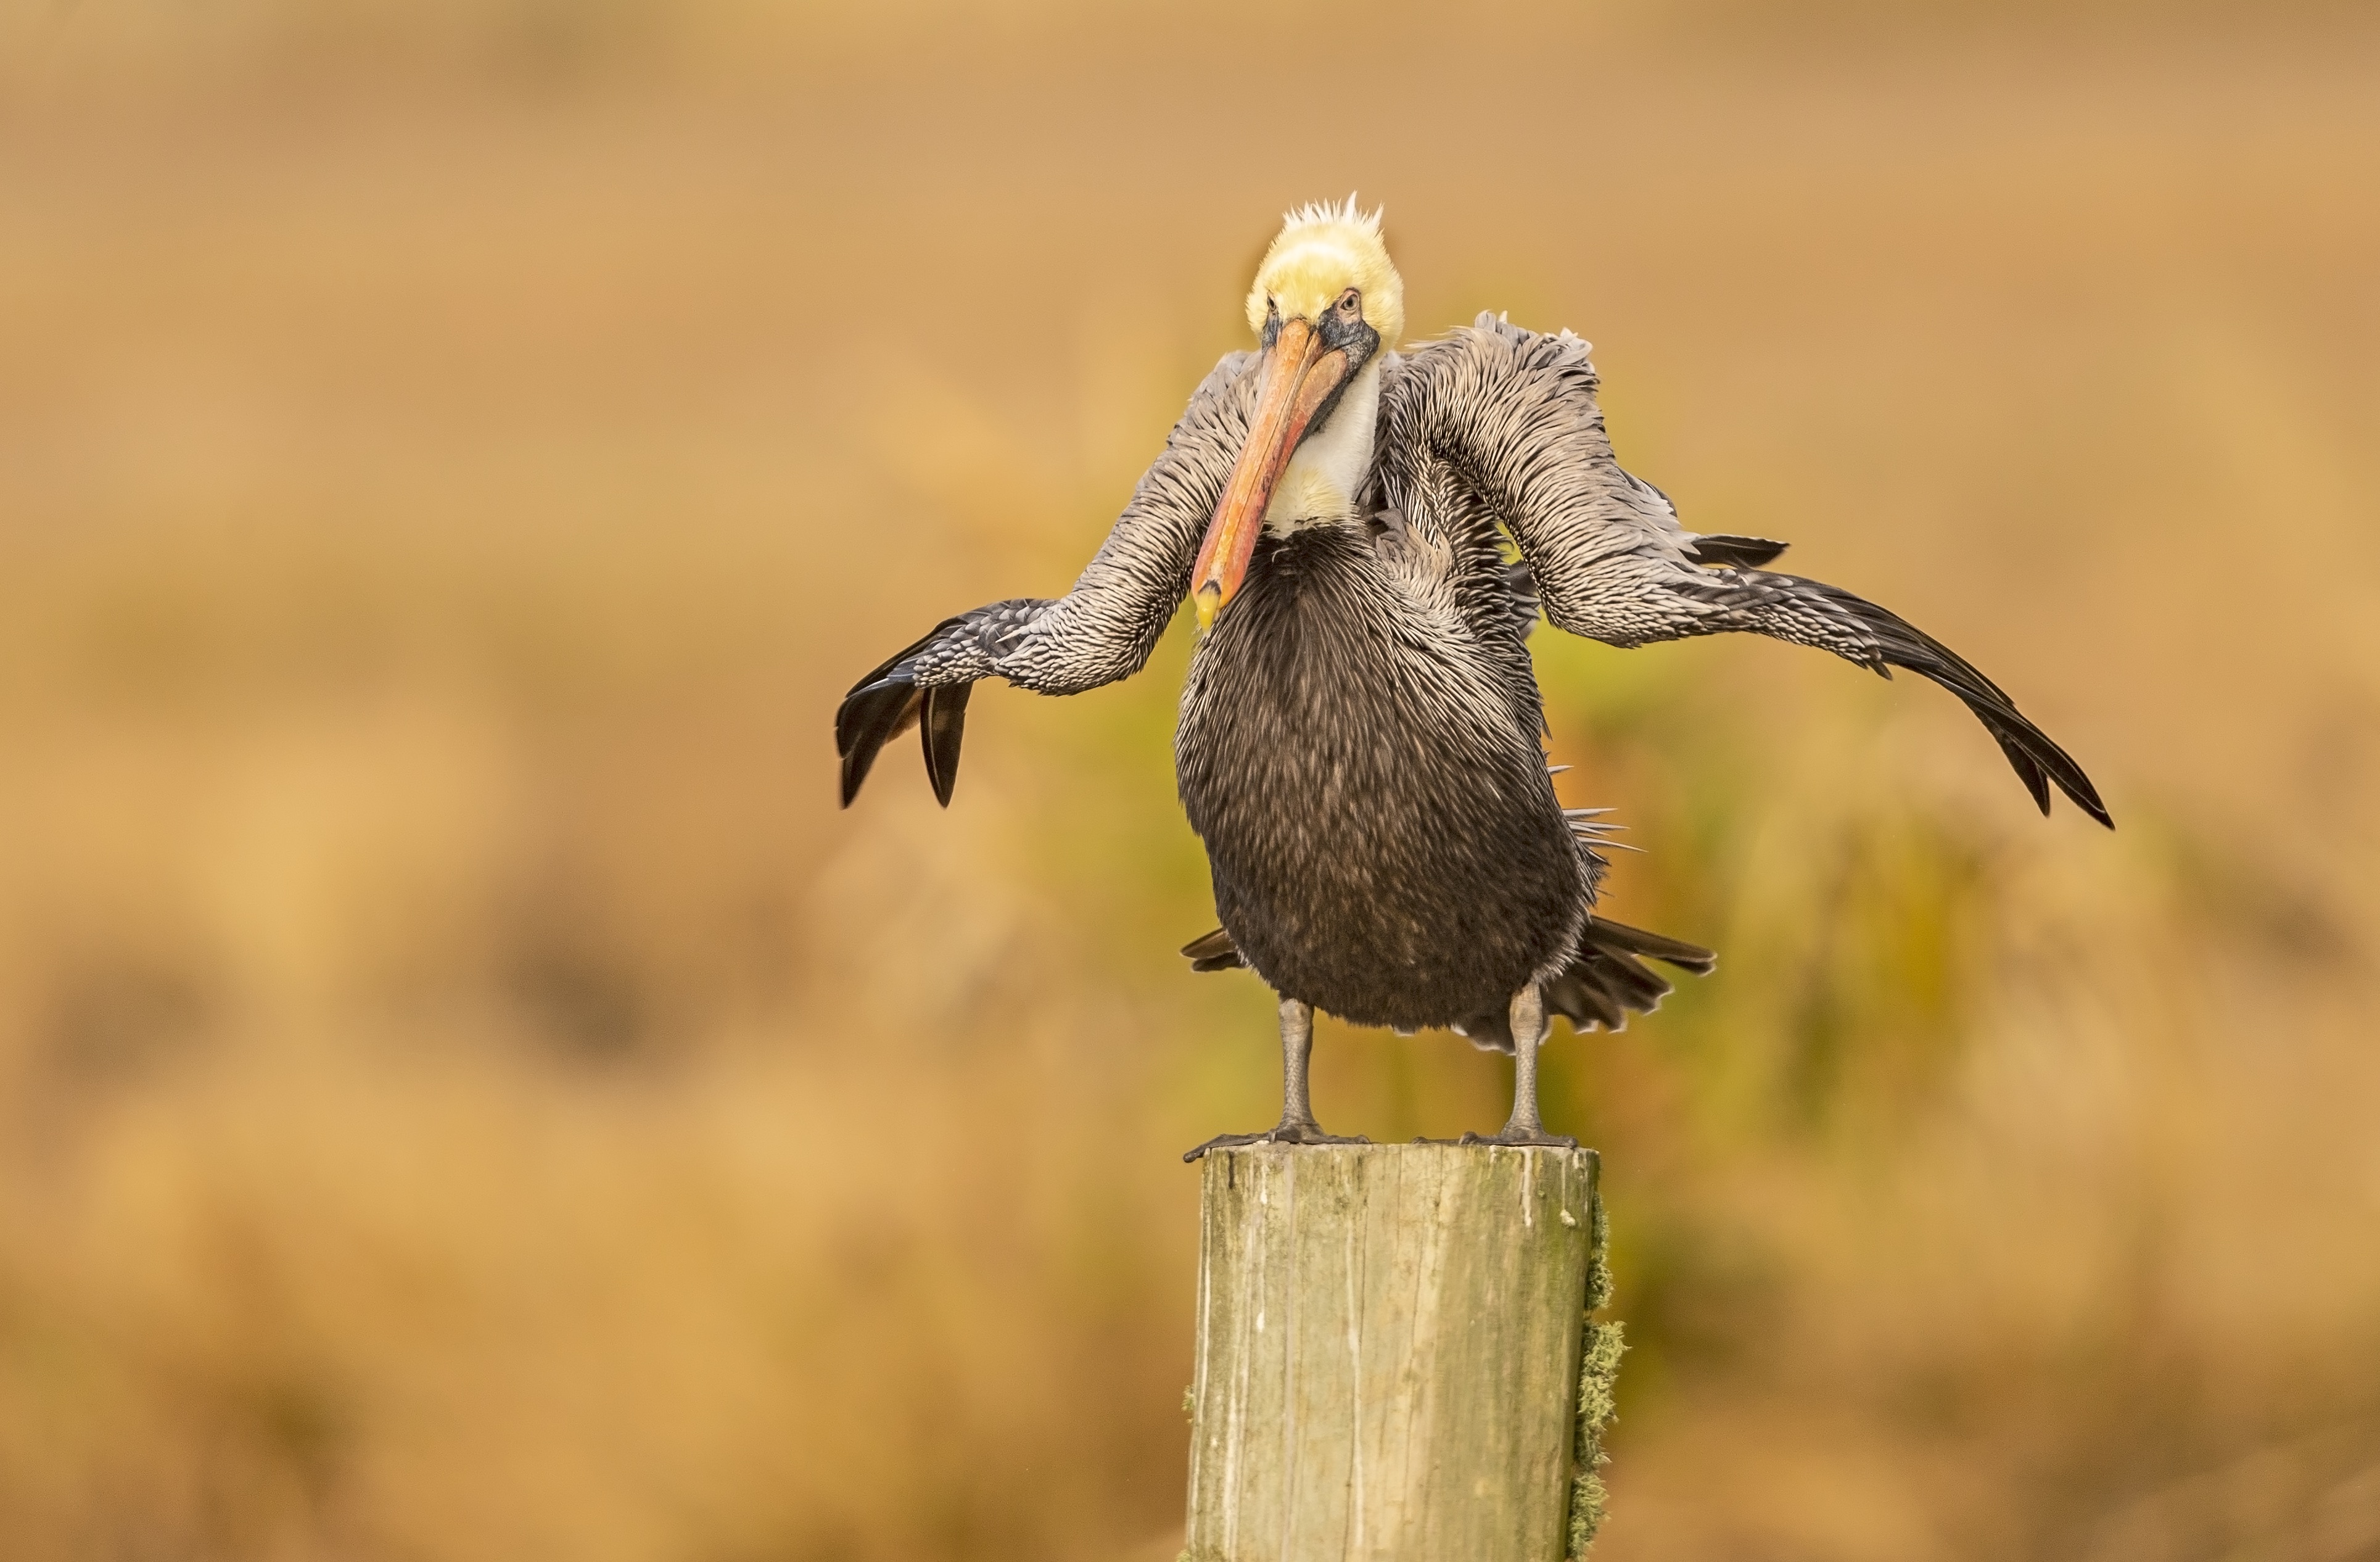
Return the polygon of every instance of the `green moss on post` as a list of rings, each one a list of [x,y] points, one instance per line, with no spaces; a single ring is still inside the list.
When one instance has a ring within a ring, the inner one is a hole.
[[[1597,1323],[1593,1314],[1609,1304],[1612,1290],[1608,1258],[1608,1226],[1598,1186],[1593,1196],[1592,1252],[1586,1296],[1568,1522],[1566,1556],[1572,1562],[1585,1558],[1605,1515],[1609,1496],[1599,1471],[1609,1461],[1602,1447],[1603,1431],[1616,1416],[1615,1390],[1620,1361],[1625,1348],[1622,1325],[1617,1321]]]

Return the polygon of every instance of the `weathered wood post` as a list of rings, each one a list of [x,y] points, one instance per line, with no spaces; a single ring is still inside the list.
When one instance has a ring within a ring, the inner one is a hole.
[[[1621,1347],[1617,1325],[1590,1324],[1586,1313],[1609,1299],[1595,1152],[1414,1144],[1242,1148],[1205,1157],[1186,1562],[1549,1562],[1583,1553],[1602,1510],[1599,1443]]]

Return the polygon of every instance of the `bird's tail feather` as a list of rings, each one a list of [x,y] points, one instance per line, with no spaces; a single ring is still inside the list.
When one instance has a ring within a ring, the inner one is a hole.
[[[1671,984],[1643,963],[1645,959],[1658,960],[1696,975],[1707,975],[1716,966],[1717,955],[1709,949],[1590,915],[1575,958],[1542,989],[1547,1014],[1565,1016],[1576,1030],[1621,1030],[1629,1013],[1650,1013],[1672,989]],[[1217,928],[1181,949],[1197,972],[1236,969],[1245,963],[1226,930]],[[1513,1051],[1508,1015],[1500,1010],[1465,1019],[1451,1028],[1485,1050]]]
[[[1717,954],[1709,949],[1591,915],[1584,939],[1589,943],[1642,957],[1657,959],[1698,976],[1709,974],[1716,968]]]
[[[1575,959],[1541,989],[1548,1018],[1558,1014],[1569,1019],[1575,1030],[1622,1030],[1630,1013],[1651,1013],[1673,986],[1644,963],[1649,958],[1697,975],[1709,974],[1718,959],[1711,950],[1590,915]],[[1453,1027],[1483,1050],[1513,1051],[1513,1040],[1507,1013],[1499,1011],[1475,1017]]]
[[[1243,968],[1245,963],[1230,934],[1223,928],[1220,927],[1184,946],[1180,952],[1192,960],[1194,970],[1203,972]]]

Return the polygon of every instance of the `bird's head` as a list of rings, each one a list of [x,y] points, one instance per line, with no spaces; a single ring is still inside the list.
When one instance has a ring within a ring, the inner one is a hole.
[[[1281,477],[1303,445],[1320,436],[1345,433],[1346,465],[1368,464],[1374,402],[1361,397],[1361,430],[1339,431],[1332,426],[1353,384],[1402,337],[1403,323],[1402,285],[1379,234],[1379,213],[1360,214],[1352,196],[1342,205],[1310,205],[1291,213],[1260,264],[1247,302],[1248,317],[1262,350],[1247,440],[1228,481],[1192,574],[1192,597],[1203,628],[1238,591]]]
[[[1289,214],[1260,263],[1245,306],[1250,327],[1269,343],[1281,323],[1296,319],[1317,325],[1352,292],[1356,295],[1356,311],[1377,335],[1381,350],[1393,348],[1402,337],[1403,323],[1403,287],[1380,235],[1381,212],[1359,213],[1352,196],[1342,205],[1312,204]]]

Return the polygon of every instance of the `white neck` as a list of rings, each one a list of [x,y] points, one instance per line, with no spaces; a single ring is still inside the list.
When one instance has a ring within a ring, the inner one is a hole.
[[[1372,461],[1383,355],[1376,354],[1346,387],[1327,423],[1300,445],[1277,482],[1267,510],[1266,530],[1279,536],[1307,526],[1342,522],[1353,519]]]

